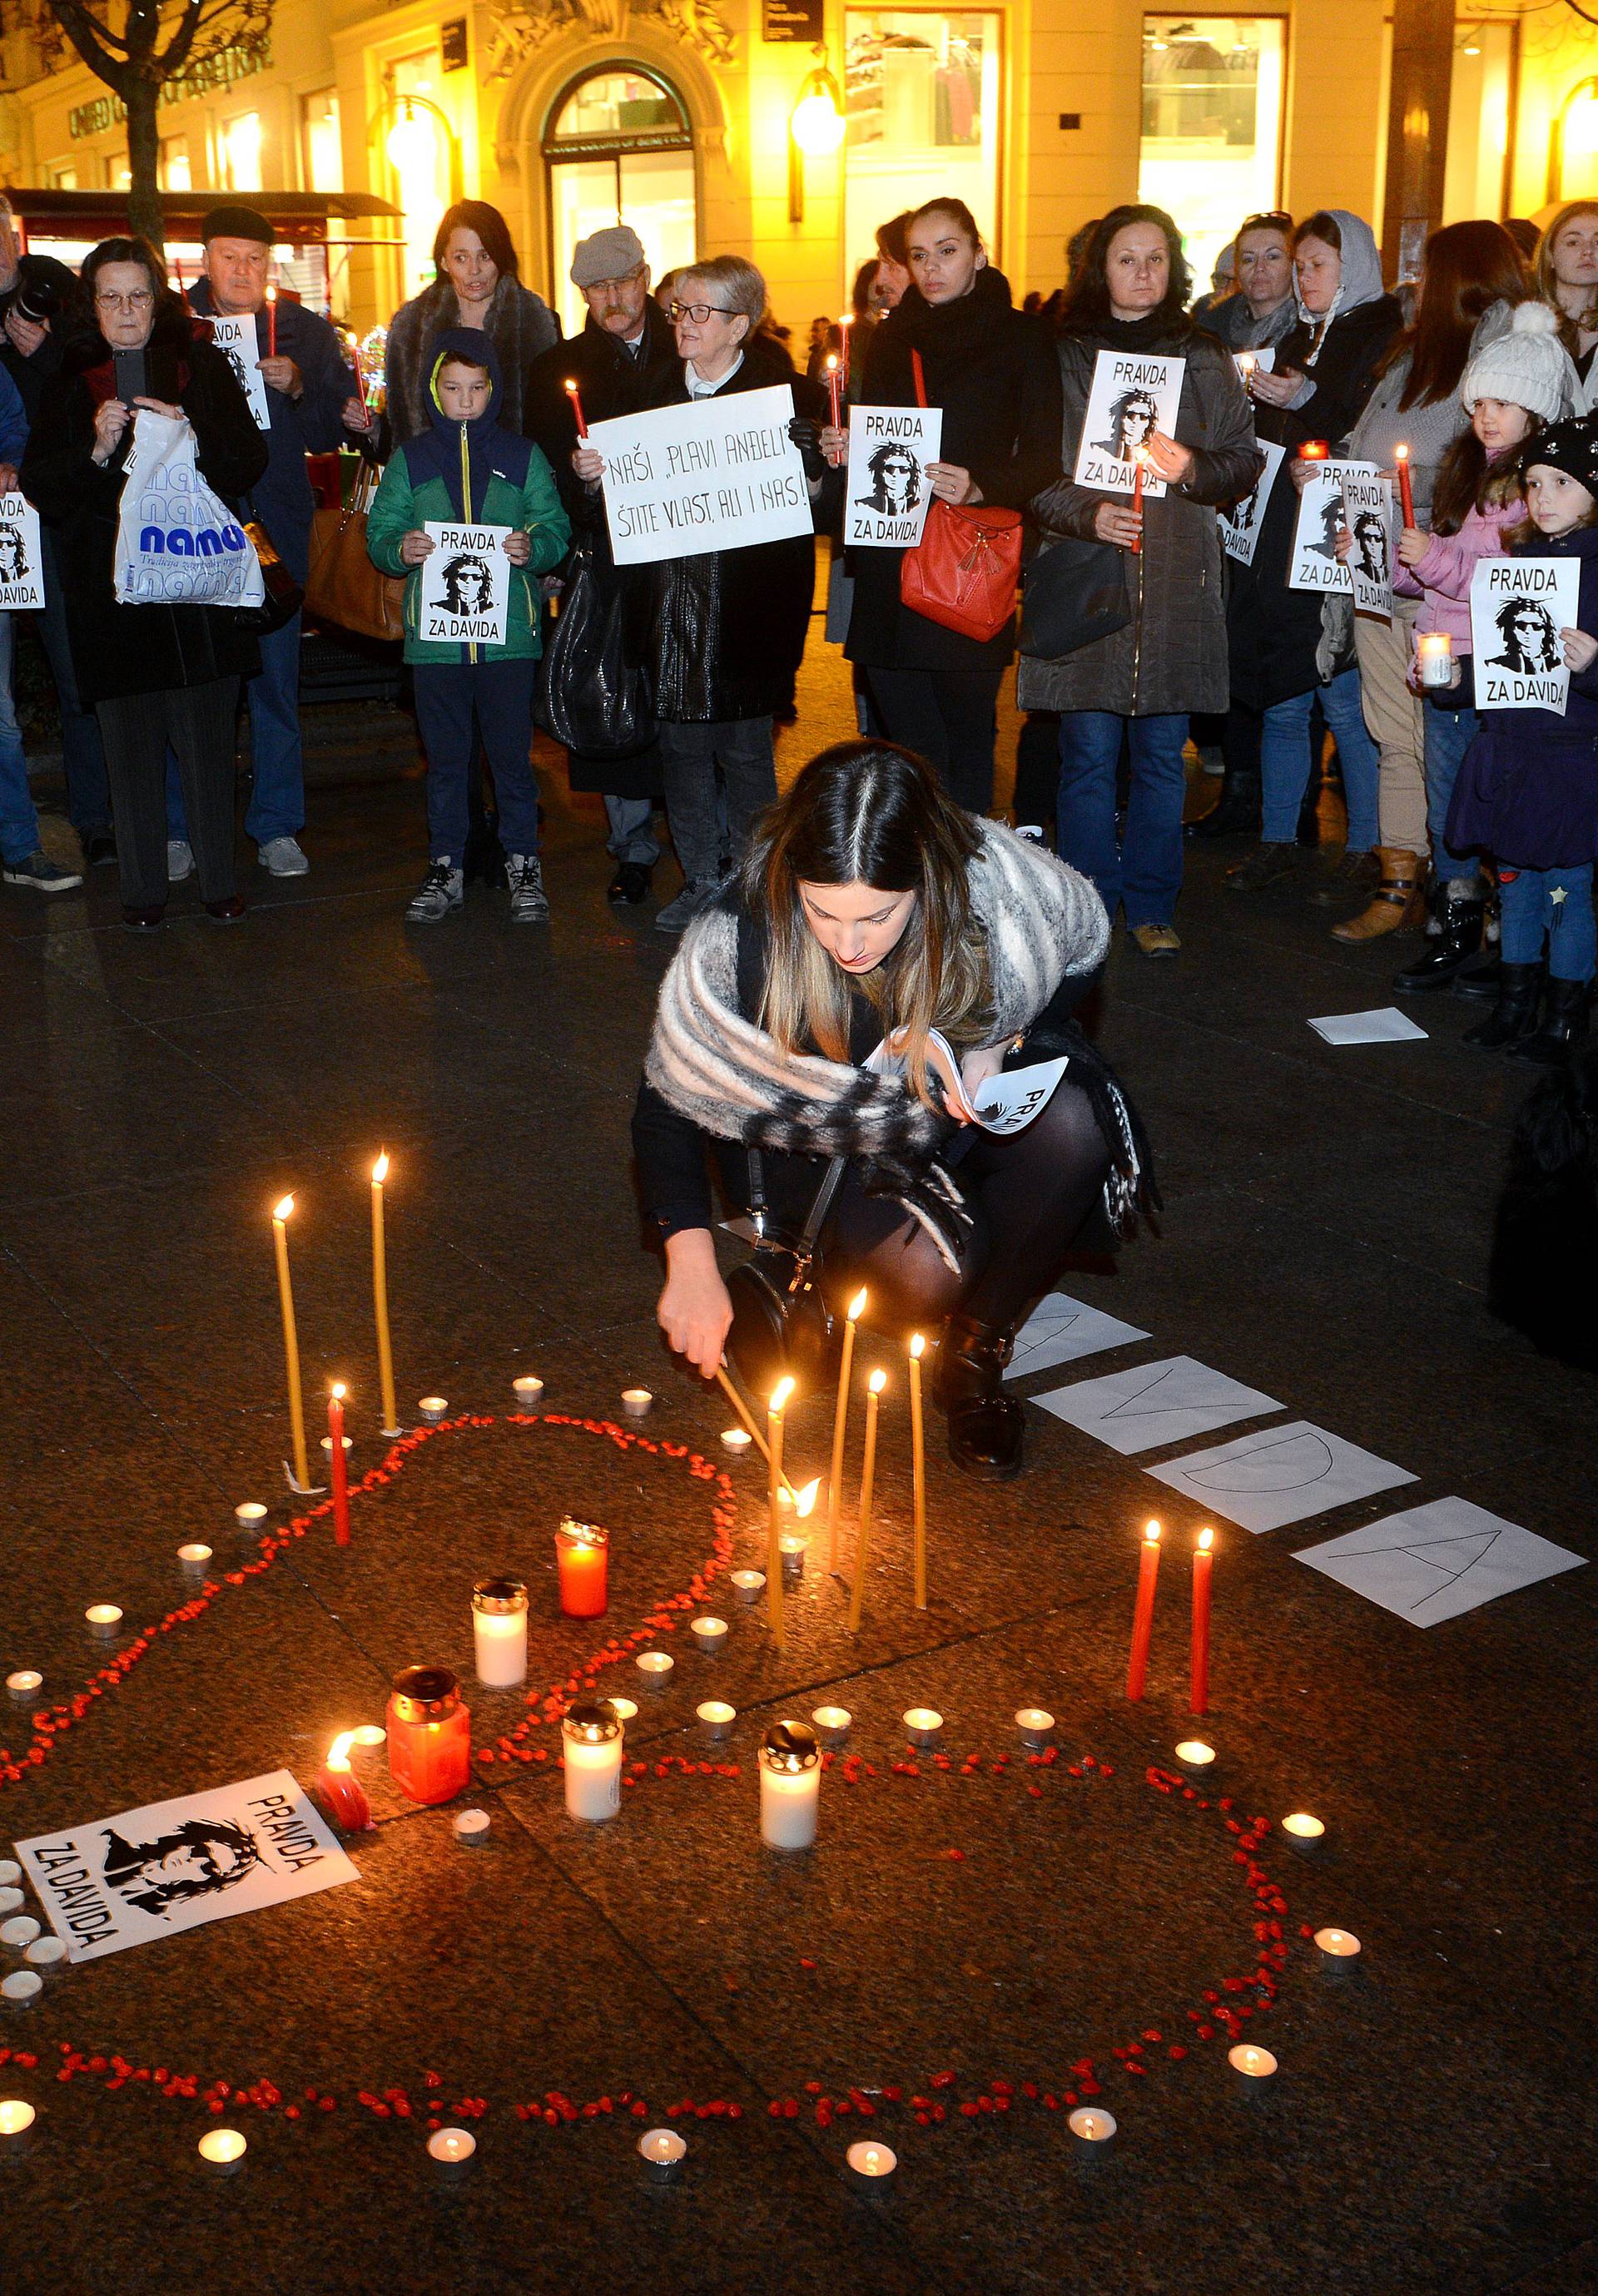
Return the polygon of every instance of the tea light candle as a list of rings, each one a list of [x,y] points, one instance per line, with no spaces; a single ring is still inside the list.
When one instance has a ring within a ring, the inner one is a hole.
[[[246,1502],[236,1506],[234,1512],[237,1531],[243,1536],[258,1535],[265,1524],[269,1509],[261,1502]]]
[[[1313,1856],[1323,1847],[1326,1831],[1323,1822],[1307,1812],[1293,1812],[1282,1820],[1282,1829],[1291,1846],[1301,1855]]]
[[[24,1959],[29,1965],[40,1970],[55,1970],[66,1961],[67,1948],[60,1939],[53,1936],[42,1936],[25,1948]]]
[[[241,2131],[229,2128],[216,2128],[206,2130],[198,2142],[197,2150],[205,2172],[216,2177],[227,2177],[237,2173],[242,2167],[248,2149],[248,2141]]]
[[[873,2141],[860,2141],[850,2145],[846,2152],[847,2165],[857,2176],[865,2179],[873,2180],[890,2177],[897,2168],[897,2158],[894,2151],[883,2144]]]
[[[6,1690],[12,1702],[20,1704],[28,1704],[36,1700],[43,1684],[43,1674],[37,1669],[24,1669],[13,1672],[6,1677]]]
[[[527,1678],[528,1598],[527,1586],[519,1579],[504,1577],[486,1578],[475,1584],[472,1595],[475,1664],[479,1682],[488,1687],[505,1688],[520,1685]]]
[[[937,1710],[916,1707],[906,1711],[902,1718],[906,1732],[913,1744],[926,1746],[936,1742],[943,1726],[944,1718]]]
[[[457,2181],[470,2172],[477,2149],[476,2138],[468,2130],[454,2127],[436,2129],[427,2138],[427,2151],[439,2179],[448,2182]]]
[[[1194,1740],[1179,1742],[1174,1750],[1176,1761],[1184,1771],[1194,1774],[1205,1772],[1215,1763],[1216,1756],[1215,1750],[1203,1742]]]
[[[321,1447],[331,1456],[332,1448],[332,1436],[321,1438]],[[353,1447],[353,1439],[346,1435],[341,1438],[342,1449],[347,1453]]]
[[[650,1650],[641,1652],[635,1661],[636,1668],[645,1684],[652,1690],[662,1689],[675,1667],[675,1660],[669,1653],[661,1651]]]
[[[578,1522],[568,1516],[556,1534],[561,1610],[568,1618],[588,1619],[602,1615],[608,1607],[608,1532],[602,1527]]]
[[[438,1396],[429,1396],[419,1399],[418,1409],[421,1418],[426,1424],[434,1425],[440,1423],[446,1416],[449,1408],[447,1399]]]
[[[0,2159],[20,2159],[30,2149],[37,2120],[36,2108],[25,2100],[8,2098],[0,2101]]]
[[[824,1706],[813,1711],[811,1720],[822,1744],[834,1749],[847,1740],[852,1722],[852,1716],[849,1710],[840,1706]]]
[[[1015,1714],[1015,1723],[1024,1742],[1032,1746],[1043,1745],[1052,1739],[1055,1726],[1055,1717],[1045,1709],[1023,1708]]]
[[[804,1576],[808,1539],[798,1533],[780,1534],[779,1545],[784,1579],[797,1581]]]
[[[369,1724],[359,1726],[349,1734],[352,1746],[367,1753],[387,1742],[387,1730],[381,1726]]]
[[[41,1923],[31,1915],[17,1915],[0,1923],[0,1943],[12,1950],[20,1952],[40,1936]]]
[[[1082,2107],[1070,2112],[1067,2120],[1074,2155],[1083,2167],[1096,2167],[1106,2157],[1107,2150],[1116,2136],[1118,2123],[1113,2114],[1103,2109]]]
[[[747,1604],[754,1604],[766,1587],[766,1573],[757,1570],[742,1570],[732,1573],[730,1582],[736,1591],[740,1600]]]
[[[629,1420],[640,1421],[646,1417],[653,1403],[653,1394],[646,1389],[640,1387],[623,1390],[621,1397],[624,1412]]]
[[[592,1700],[573,1704],[562,1720],[565,1804],[569,1816],[589,1822],[601,1823],[613,1817],[620,1808],[620,1775],[623,1755],[623,1726],[608,1701]]]
[[[110,1603],[94,1603],[86,1611],[85,1617],[93,1633],[98,1637],[110,1639],[115,1636],[123,1618],[123,1611],[119,1606]]]
[[[0,1999],[7,2008],[15,2011],[26,2010],[33,2005],[43,1988],[43,1980],[35,1969],[24,1969],[9,1973],[0,1982]]]
[[[721,1742],[730,1735],[736,1716],[736,1709],[725,1701],[711,1700],[701,1703],[695,1710],[702,1735],[710,1742]]]
[[[691,1632],[697,1646],[707,1654],[714,1655],[725,1649],[728,1628],[726,1621],[716,1617],[707,1615],[695,1618],[691,1622]]]
[[[516,1377],[512,1385],[519,1405],[525,1412],[537,1408],[544,1394],[545,1383],[541,1378],[530,1375]]]
[[[748,1430],[736,1426],[722,1431],[719,1439],[724,1448],[736,1456],[742,1456],[751,1447],[753,1439]]]
[[[479,1808],[469,1808],[455,1815],[452,1821],[452,1830],[457,1843],[464,1847],[479,1846],[487,1841],[491,1831],[491,1821],[488,1812]]]
[[[674,2128],[660,2128],[647,2132],[638,2141],[637,2151],[651,2182],[665,2184],[675,2180],[679,2174],[687,2149],[684,2138]]]
[[[816,1839],[821,1772],[819,1747],[815,1732],[804,1723],[783,1720],[770,1726],[759,1751],[761,1838],[766,1847],[788,1850],[807,1849]]]
[[[1323,1975],[1333,1978],[1344,1978],[1354,1970],[1362,1949],[1360,1939],[1351,1933],[1334,1927],[1326,1927],[1315,1932],[1314,1941],[1321,1955],[1321,1966]],[[8,1924],[0,1932],[3,1938],[14,1924]]]
[[[635,1702],[625,1696],[611,1696],[608,1702],[623,1725],[635,1718],[639,1710]]]
[[[1228,2062],[1236,2077],[1237,2093],[1247,2101],[1253,2101],[1267,2093],[1266,2085],[1277,2072],[1278,2062],[1272,2051],[1253,2044],[1240,2044],[1228,2050]]]

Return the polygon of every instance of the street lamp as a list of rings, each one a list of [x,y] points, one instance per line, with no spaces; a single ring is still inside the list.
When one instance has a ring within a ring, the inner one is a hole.
[[[846,122],[841,93],[832,73],[823,65],[811,70],[802,85],[790,118],[790,221],[799,224],[804,218],[804,158],[829,158],[836,154],[844,141]]]

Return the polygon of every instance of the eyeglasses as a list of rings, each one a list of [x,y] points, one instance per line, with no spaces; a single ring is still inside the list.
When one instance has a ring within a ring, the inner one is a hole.
[[[727,316],[737,316],[726,308],[706,304],[684,305],[674,301],[668,308],[668,316],[675,324],[686,317],[698,325],[703,325],[712,314]]]
[[[94,300],[97,307],[105,309],[117,309],[130,313],[146,309],[152,306],[154,299],[153,292],[147,288],[126,295],[113,292],[97,292]]]

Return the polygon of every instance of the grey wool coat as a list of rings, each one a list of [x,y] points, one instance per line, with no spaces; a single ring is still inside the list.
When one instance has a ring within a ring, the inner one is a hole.
[[[1223,559],[1215,510],[1248,494],[1264,464],[1255,442],[1251,412],[1231,352],[1184,316],[1155,332],[1139,328],[1135,348],[1147,354],[1183,357],[1186,362],[1175,436],[1195,457],[1185,482],[1144,502],[1143,549],[1123,555],[1132,619],[1127,627],[1054,661],[1020,656],[1016,698],[1024,709],[1103,711],[1124,717],[1226,711],[1229,688]],[[1064,406],[1062,462],[1068,473],[1075,468],[1097,352],[1129,347],[1113,323],[1107,329],[1065,333],[1059,341]],[[1078,486],[1069,476],[1036,498],[1031,506],[1044,530],[1044,546],[1064,537],[1092,537],[1094,514],[1102,501],[1125,499]]]

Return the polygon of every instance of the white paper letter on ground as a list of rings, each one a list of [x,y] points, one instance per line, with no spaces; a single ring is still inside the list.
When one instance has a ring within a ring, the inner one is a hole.
[[[1461,1498],[1449,1497],[1398,1513],[1299,1554],[1295,1557],[1419,1627],[1429,1627],[1460,1615],[1488,1601],[1582,1565],[1586,1559]]]
[[[1053,1293],[1039,1302],[1016,1337],[1012,1360],[1003,1376],[1013,1379],[1148,1338],[1147,1332],[1063,1293]]]
[[[1279,1402],[1184,1356],[1067,1386],[1032,1399],[1043,1407],[1124,1456],[1191,1438],[1238,1420],[1281,1411]]]
[[[1298,1422],[1237,1438],[1227,1445],[1145,1471],[1203,1506],[1252,1532],[1265,1532],[1317,1514],[1418,1478],[1310,1423]]]

